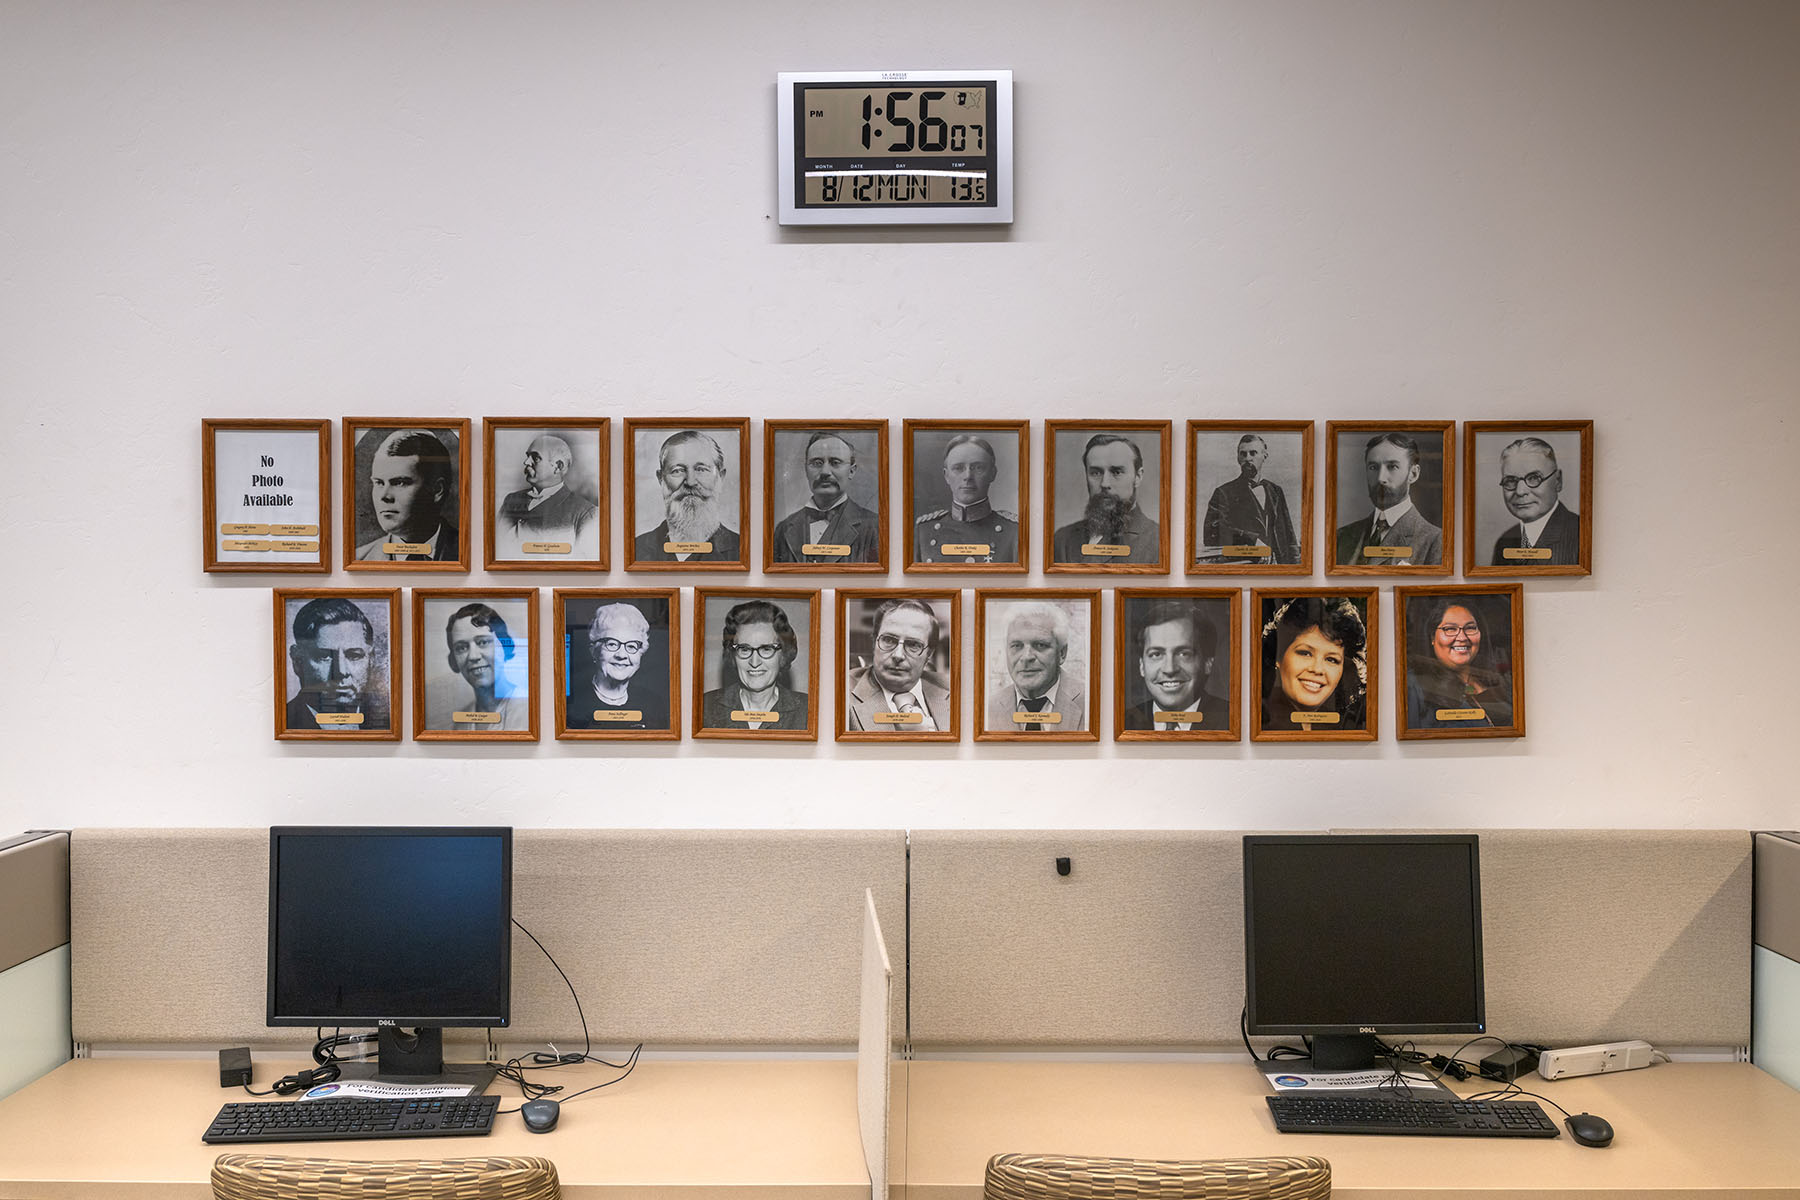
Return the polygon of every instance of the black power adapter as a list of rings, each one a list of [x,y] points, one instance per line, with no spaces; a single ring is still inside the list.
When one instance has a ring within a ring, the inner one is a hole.
[[[1507,1046],[1483,1058],[1480,1064],[1480,1072],[1483,1077],[1502,1082],[1512,1082],[1518,1077],[1536,1069],[1539,1059],[1538,1052],[1514,1045]]]
[[[252,1074],[251,1051],[246,1047],[219,1050],[220,1087],[229,1088],[241,1086],[248,1087],[251,1081]]]

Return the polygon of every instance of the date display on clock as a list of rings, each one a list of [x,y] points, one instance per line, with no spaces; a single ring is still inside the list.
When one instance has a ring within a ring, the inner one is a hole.
[[[780,73],[778,82],[780,221],[784,224],[933,224],[1010,223],[1012,219],[1011,71],[890,71],[862,72]]]

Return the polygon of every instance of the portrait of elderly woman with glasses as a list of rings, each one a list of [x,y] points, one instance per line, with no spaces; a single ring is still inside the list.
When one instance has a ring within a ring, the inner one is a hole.
[[[671,729],[666,646],[670,610],[666,600],[647,598],[635,600],[615,600],[598,604],[584,630],[590,671],[579,670],[579,653],[575,653],[565,699],[565,728],[569,730],[632,731],[665,731]],[[573,651],[584,631],[571,612],[569,635]],[[653,627],[664,635],[653,638]]]
[[[884,600],[874,611],[866,661],[847,670],[843,693],[843,728],[845,732],[915,733],[953,733],[951,693],[942,669],[944,624],[933,604],[923,599],[909,597]]]
[[[749,599],[733,605],[725,615],[722,633],[721,687],[703,693],[700,726],[703,730],[806,730],[810,727],[808,694],[794,688],[789,672],[799,655],[799,640],[788,612],[781,603],[765,599]]]

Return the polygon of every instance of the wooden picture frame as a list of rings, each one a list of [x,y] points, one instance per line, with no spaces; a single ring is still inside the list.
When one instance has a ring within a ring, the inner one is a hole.
[[[929,743],[961,740],[961,591],[956,589],[838,589],[836,593],[837,669],[836,741],[849,742]],[[893,701],[896,690],[912,692],[911,703]],[[884,635],[896,643],[888,650],[876,643]],[[908,641],[922,642],[923,649],[914,654]]]
[[[538,588],[416,588],[412,590],[413,704],[412,736],[414,741],[529,742],[539,741]],[[522,679],[526,695],[517,695]]]
[[[1121,588],[1114,591],[1113,736],[1117,742],[1177,742],[1238,741],[1241,737],[1241,590],[1234,588]]]
[[[558,643],[554,650],[555,690],[550,702],[555,715],[555,738],[570,741],[678,741],[682,735],[682,694],[679,686],[682,642],[680,589],[558,589],[553,590],[553,614]],[[606,649],[595,643],[606,640]]]
[[[484,565],[491,571],[606,571],[609,566],[611,538],[609,504],[611,418],[489,418],[483,418]],[[532,495],[550,488],[548,496]]]
[[[1396,653],[1395,694],[1397,737],[1402,740],[1518,738],[1526,734],[1523,587],[1519,584],[1463,584],[1394,588]]]
[[[1167,420],[1083,420],[1045,421],[1045,486],[1047,514],[1043,532],[1045,574],[1168,574],[1170,569],[1171,455],[1172,423]],[[1131,501],[1121,516],[1112,517],[1113,529],[1097,533],[1086,516],[1091,497],[1101,494],[1123,495],[1113,489],[1129,485]],[[1155,490],[1155,521],[1144,510],[1142,492],[1146,482]],[[1149,436],[1157,438],[1156,454],[1145,453]],[[1132,447],[1131,455],[1118,448],[1125,443]],[[1150,469],[1156,472],[1154,479],[1144,479]]]
[[[1253,589],[1250,614],[1254,645],[1245,649],[1254,656],[1249,701],[1252,742],[1374,742],[1379,738],[1380,628],[1377,588]],[[1359,631],[1364,640],[1360,649],[1352,644]]]
[[[208,573],[325,574],[331,572],[331,422],[327,419],[247,419],[207,418],[202,420],[203,570]]]
[[[472,540],[469,466],[472,423],[468,418],[388,418],[346,417],[342,419],[343,479],[343,567],[349,572],[468,572]],[[377,459],[389,464],[376,482]],[[373,493],[376,487],[386,488],[379,497]],[[439,444],[434,452],[426,438]]]
[[[297,588],[273,590],[273,686],[274,738],[281,741],[396,742],[400,739],[402,704],[401,651],[396,647],[402,633],[400,589]]]
[[[978,704],[974,740],[981,742],[1097,742],[1101,684],[1100,595],[1099,590],[1034,588],[978,590],[975,595],[975,694]],[[1037,699],[1051,697],[1049,708],[1032,714],[1019,707],[1022,688],[1034,691]],[[1023,647],[1014,654],[1007,639],[1016,620]],[[1014,678],[1022,662],[1033,678]],[[1050,665],[1056,667],[1049,689],[1043,684]],[[1085,659],[1071,667],[1068,656],[1078,651]],[[1077,616],[1086,628],[1077,628]]]
[[[623,438],[624,486],[623,490],[625,570],[629,572],[749,572],[750,533],[750,422],[748,418],[625,418]],[[670,529],[671,502],[686,498],[711,500],[716,516],[702,518],[702,523],[718,522],[709,534],[678,542]],[[670,478],[664,482],[664,458],[672,459]],[[698,489],[689,497],[675,495],[680,489]]]
[[[908,420],[902,422],[905,573],[1025,574],[1030,568],[1030,425],[1028,421]]]
[[[1326,427],[1326,575],[1403,575],[1414,577],[1449,576],[1454,566],[1454,506],[1455,488],[1454,421],[1328,421]],[[1412,506],[1378,535],[1376,529],[1376,488],[1401,491],[1385,501],[1391,507],[1401,507],[1403,497]]]
[[[1565,421],[1483,421],[1463,423],[1464,471],[1464,575],[1470,577],[1586,576],[1592,573],[1592,544],[1594,421],[1577,419]],[[1534,489],[1528,479],[1549,471],[1551,476]],[[1567,478],[1571,467],[1580,475],[1574,482]],[[1569,508],[1570,499],[1578,499],[1579,511]],[[1537,527],[1527,537],[1527,522]],[[1499,485],[1500,496],[1494,500],[1494,486]],[[1519,480],[1508,489],[1506,479]]]
[[[1186,575],[1311,576],[1314,552],[1314,422],[1310,420],[1190,420],[1186,423],[1188,500]],[[1246,464],[1256,472],[1251,478],[1244,474]]]
[[[888,421],[882,420],[764,420],[763,570],[767,574],[886,574],[888,558]],[[813,510],[826,514],[809,520]]]
[[[727,739],[751,741],[817,741],[819,703],[819,666],[818,662],[820,594],[816,589],[739,588],[735,589],[696,588],[695,599],[691,734],[695,739]],[[775,641],[747,643],[754,652],[774,647],[774,654],[752,654],[746,661],[759,666],[775,662],[768,687],[776,693],[772,709],[743,709],[735,655],[730,670],[726,670],[727,647],[724,633],[733,613],[754,604],[745,616],[765,616],[765,605],[780,611],[759,622],[744,622],[772,628]],[[798,693],[792,681],[796,673],[806,678],[806,692]],[[805,631],[793,630],[795,616],[805,613]],[[780,623],[789,625],[789,637],[781,637]],[[752,713],[772,714],[759,718],[746,715]]]

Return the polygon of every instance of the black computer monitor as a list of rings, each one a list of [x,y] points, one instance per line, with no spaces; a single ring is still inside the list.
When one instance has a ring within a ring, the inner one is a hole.
[[[1430,1034],[1479,1034],[1485,1032],[1478,842],[1475,835],[1256,835],[1244,837],[1245,960],[1247,1024],[1250,1035],[1309,1038],[1313,1070],[1363,1070],[1375,1064],[1379,1039],[1390,1041]]]
[[[443,1027],[506,1027],[510,1019],[511,883],[512,830],[504,827],[289,827],[271,827],[267,999],[268,1026],[378,1027],[379,1062],[343,1064],[343,1077],[402,1082],[470,1083],[480,1090],[493,1080],[492,1066],[443,1063]]]

